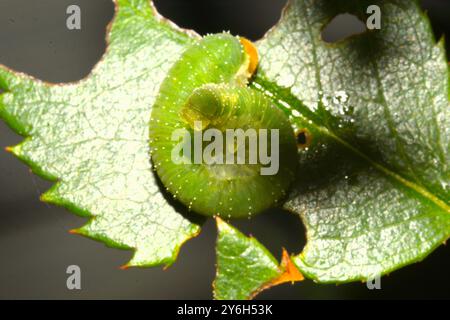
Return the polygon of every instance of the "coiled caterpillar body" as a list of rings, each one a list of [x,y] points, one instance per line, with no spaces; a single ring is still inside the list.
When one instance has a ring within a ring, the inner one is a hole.
[[[234,37],[225,33],[205,37],[187,50],[174,65],[161,85],[159,94],[153,107],[150,123],[150,146],[153,165],[164,186],[180,201],[194,211],[207,216],[238,217],[251,216],[273,206],[285,195],[294,175],[297,162],[297,150],[295,136],[287,117],[261,93],[246,86],[256,69],[258,59],[256,50],[248,40]],[[267,166],[267,159],[278,160],[273,173]],[[174,140],[174,134],[177,130],[185,133],[181,145],[179,137]],[[182,161],[175,161],[174,154],[179,154]],[[198,156],[198,146],[205,152]],[[252,145],[256,141],[258,150],[253,150]],[[209,159],[203,158],[204,154],[210,155]]]

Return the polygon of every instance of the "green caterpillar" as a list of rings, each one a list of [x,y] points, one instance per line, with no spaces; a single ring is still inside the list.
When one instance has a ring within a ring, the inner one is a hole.
[[[287,117],[261,93],[246,86],[257,68],[258,56],[256,49],[248,40],[224,33],[205,37],[185,51],[179,60],[174,64],[160,88],[159,94],[153,106],[150,123],[150,149],[153,165],[163,184],[172,195],[195,212],[208,216],[219,216],[227,218],[249,217],[275,205],[286,193],[295,175],[297,160],[296,138]]]

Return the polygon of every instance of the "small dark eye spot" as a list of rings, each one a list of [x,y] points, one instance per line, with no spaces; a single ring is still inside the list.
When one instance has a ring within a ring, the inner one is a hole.
[[[300,148],[304,149],[310,146],[312,141],[312,136],[308,129],[304,128],[297,130],[296,135],[296,139],[298,148]]]

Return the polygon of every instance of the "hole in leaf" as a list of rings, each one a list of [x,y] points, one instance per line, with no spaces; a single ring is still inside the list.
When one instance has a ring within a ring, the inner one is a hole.
[[[154,0],[154,3],[160,14],[174,22],[182,28],[192,29],[202,35],[210,33],[218,33],[229,30],[232,34],[244,36],[252,40],[260,39],[280,18],[282,9],[288,0],[220,0],[216,1],[208,0],[194,0],[190,1],[182,0]]]
[[[367,31],[366,25],[358,18],[354,15],[347,13],[338,15],[329,22],[325,27],[322,32],[322,40],[328,43],[335,43],[346,39],[352,36],[357,35],[363,33]]]
[[[308,129],[304,128],[299,130],[296,133],[297,146],[300,148],[306,148],[310,146],[312,140],[312,136]]]
[[[448,36],[450,33],[450,20],[448,19],[450,11],[450,1],[428,0],[422,0],[421,3],[422,9],[426,12],[430,19],[435,36],[436,39],[439,39],[444,36],[446,39],[445,43],[447,51],[447,59],[450,60],[450,41],[448,41]]]

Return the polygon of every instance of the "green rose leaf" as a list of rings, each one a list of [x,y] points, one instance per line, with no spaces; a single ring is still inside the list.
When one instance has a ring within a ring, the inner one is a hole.
[[[253,85],[271,97],[278,106],[286,111],[304,139],[304,149],[300,154],[300,169],[296,185],[285,207],[299,214],[307,227],[308,244],[304,251],[292,259],[305,275],[319,282],[342,282],[370,278],[422,259],[450,236],[449,183],[449,76],[442,43],[435,45],[428,22],[415,1],[334,1],[292,0],[278,25],[258,44],[262,61]],[[160,18],[147,0],[116,0],[117,12],[109,34],[109,48],[103,59],[87,78],[77,84],[51,85],[1,67],[0,72],[0,115],[14,130],[28,138],[10,150],[41,176],[58,181],[54,187],[43,195],[43,200],[64,206],[81,215],[91,217],[89,223],[75,232],[106,242],[110,245],[136,250],[128,266],[150,266],[173,263],[181,244],[199,232],[201,222],[188,216],[184,210],[166,200],[151,169],[148,142],[148,123],[152,105],[161,82],[186,45],[192,44],[196,35],[189,35]],[[292,272],[300,279],[298,271],[287,258],[280,266],[261,244],[221,222],[217,246],[218,274],[215,283],[215,298],[248,298],[269,286],[292,280]],[[325,44],[320,37],[321,30],[336,14],[349,11],[365,19],[365,9],[376,3],[382,8],[382,28],[336,44]]]
[[[262,60],[256,86],[266,91],[284,108],[291,113],[294,123],[310,141],[300,156],[300,170],[294,190],[285,207],[300,215],[307,229],[307,245],[294,261],[305,275],[319,282],[342,282],[366,279],[386,273],[422,259],[450,237],[450,232],[450,154],[449,76],[443,43],[435,43],[429,23],[416,1],[404,0],[380,1],[336,1],[292,0],[285,11],[281,21],[259,44]],[[366,22],[366,8],[374,4],[379,5],[382,13],[382,27],[334,44],[325,43],[321,38],[321,30],[339,13],[350,12]]]
[[[286,251],[283,251],[283,259],[280,265],[267,249],[253,237],[247,237],[237,230],[219,218],[217,218],[217,223],[218,235],[216,248],[217,254],[217,267],[216,278],[213,285],[215,299],[225,300],[238,299],[248,299],[252,298],[263,290],[267,289],[273,286],[288,282],[294,282],[303,280],[303,276],[294,265]]]
[[[199,232],[199,225],[191,221],[166,200],[151,169],[148,142],[148,125],[152,105],[160,84],[170,67],[191,40],[187,34],[160,18],[147,0],[119,0],[116,4],[116,14],[109,33],[109,47],[102,60],[87,78],[77,83],[58,85],[49,84],[1,67],[0,72],[0,87],[6,91],[0,98],[0,115],[15,131],[27,137],[20,145],[11,148],[12,152],[31,167],[34,172],[48,179],[57,180],[57,184],[42,196],[42,200],[67,207],[78,214],[91,218],[87,224],[74,232],[103,241],[110,246],[134,249],[135,253],[132,259],[126,266],[150,266],[173,263],[182,243]]]

